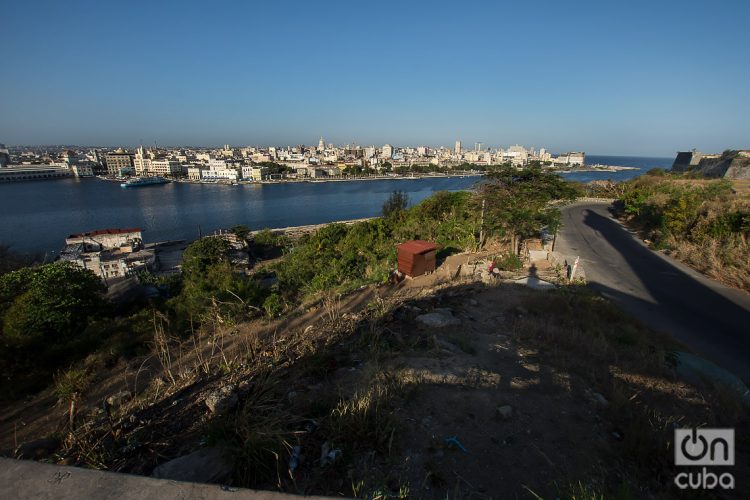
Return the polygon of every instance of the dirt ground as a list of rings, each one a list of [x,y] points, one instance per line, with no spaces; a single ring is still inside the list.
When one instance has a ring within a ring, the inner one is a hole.
[[[393,286],[364,288],[340,298],[318,303],[283,321],[258,320],[226,328],[220,336],[179,358],[178,381],[171,385],[155,360],[119,365],[87,394],[83,414],[92,415],[85,429],[92,445],[71,444],[49,460],[148,475],[156,465],[203,446],[220,417],[209,415],[203,402],[209,390],[228,384],[256,384],[255,371],[261,363],[274,366],[273,404],[298,422],[316,422],[316,430],[285,437],[289,446],[300,446],[300,467],[280,474],[273,480],[263,477],[240,485],[298,493],[377,498],[594,498],[597,493],[629,498],[680,496],[671,484],[675,469],[670,464],[669,440],[674,426],[734,426],[739,436],[747,436],[747,415],[726,402],[714,388],[686,384],[660,362],[664,349],[675,347],[669,339],[650,338],[640,326],[593,300],[590,311],[568,308],[578,300],[562,291],[540,292],[498,278],[484,284],[473,277],[457,277],[458,267],[478,257],[456,256],[438,272]],[[66,407],[57,404],[49,391],[0,413],[2,449],[64,429]],[[355,401],[385,377],[399,386],[395,396],[362,408],[352,426],[336,432],[334,415],[343,402]],[[747,437],[738,441],[737,489],[724,497],[747,497],[750,459]],[[102,399],[125,387],[138,395],[120,409],[108,425],[99,410]],[[446,326],[427,326],[418,318],[432,312],[453,318]],[[555,279],[554,269],[539,265],[515,274]],[[321,446],[341,449],[341,457],[331,465],[321,463]],[[252,415],[251,398],[240,389],[240,410],[230,418]],[[582,333],[578,316],[585,316],[600,329]],[[218,363],[203,374],[194,367],[207,357]],[[276,467],[287,468],[288,452],[278,457]],[[218,364],[219,357],[229,358],[230,364]]]

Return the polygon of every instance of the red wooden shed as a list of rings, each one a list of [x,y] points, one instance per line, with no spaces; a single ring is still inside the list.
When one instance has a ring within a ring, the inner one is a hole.
[[[398,262],[398,271],[410,277],[418,276],[435,270],[436,266],[436,259],[437,245],[428,241],[418,240],[411,240],[397,246]]]

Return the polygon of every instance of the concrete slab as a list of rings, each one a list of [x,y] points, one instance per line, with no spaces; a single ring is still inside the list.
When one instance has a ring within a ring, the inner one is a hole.
[[[159,479],[72,467],[52,465],[26,460],[0,459],[0,498],[9,500],[16,499],[120,499],[133,500],[166,498],[175,499],[235,500],[240,499],[265,500],[277,500],[303,497],[276,492],[223,487],[217,484],[201,484]],[[322,499],[325,497],[304,497],[314,499]]]

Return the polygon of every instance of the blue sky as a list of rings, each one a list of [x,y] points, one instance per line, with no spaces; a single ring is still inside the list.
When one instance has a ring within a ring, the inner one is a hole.
[[[2,28],[0,35],[0,141],[9,144],[146,144],[175,145],[316,144],[320,135],[335,143],[452,145],[457,138],[467,144],[544,146],[553,151],[584,150],[591,154],[671,155],[677,150],[695,147],[707,151],[750,147],[750,1],[650,1],[374,2],[275,1],[267,2],[67,1],[1,0]]]

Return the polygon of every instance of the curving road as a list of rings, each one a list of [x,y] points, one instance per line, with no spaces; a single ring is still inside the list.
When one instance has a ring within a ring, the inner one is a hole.
[[[646,247],[636,236],[610,216],[608,203],[577,203],[563,209],[563,226],[556,239],[555,250],[565,255],[580,257],[589,285],[653,329],[670,334],[699,354],[734,373],[745,381],[750,381],[750,294],[725,286],[706,278],[688,267]]]

